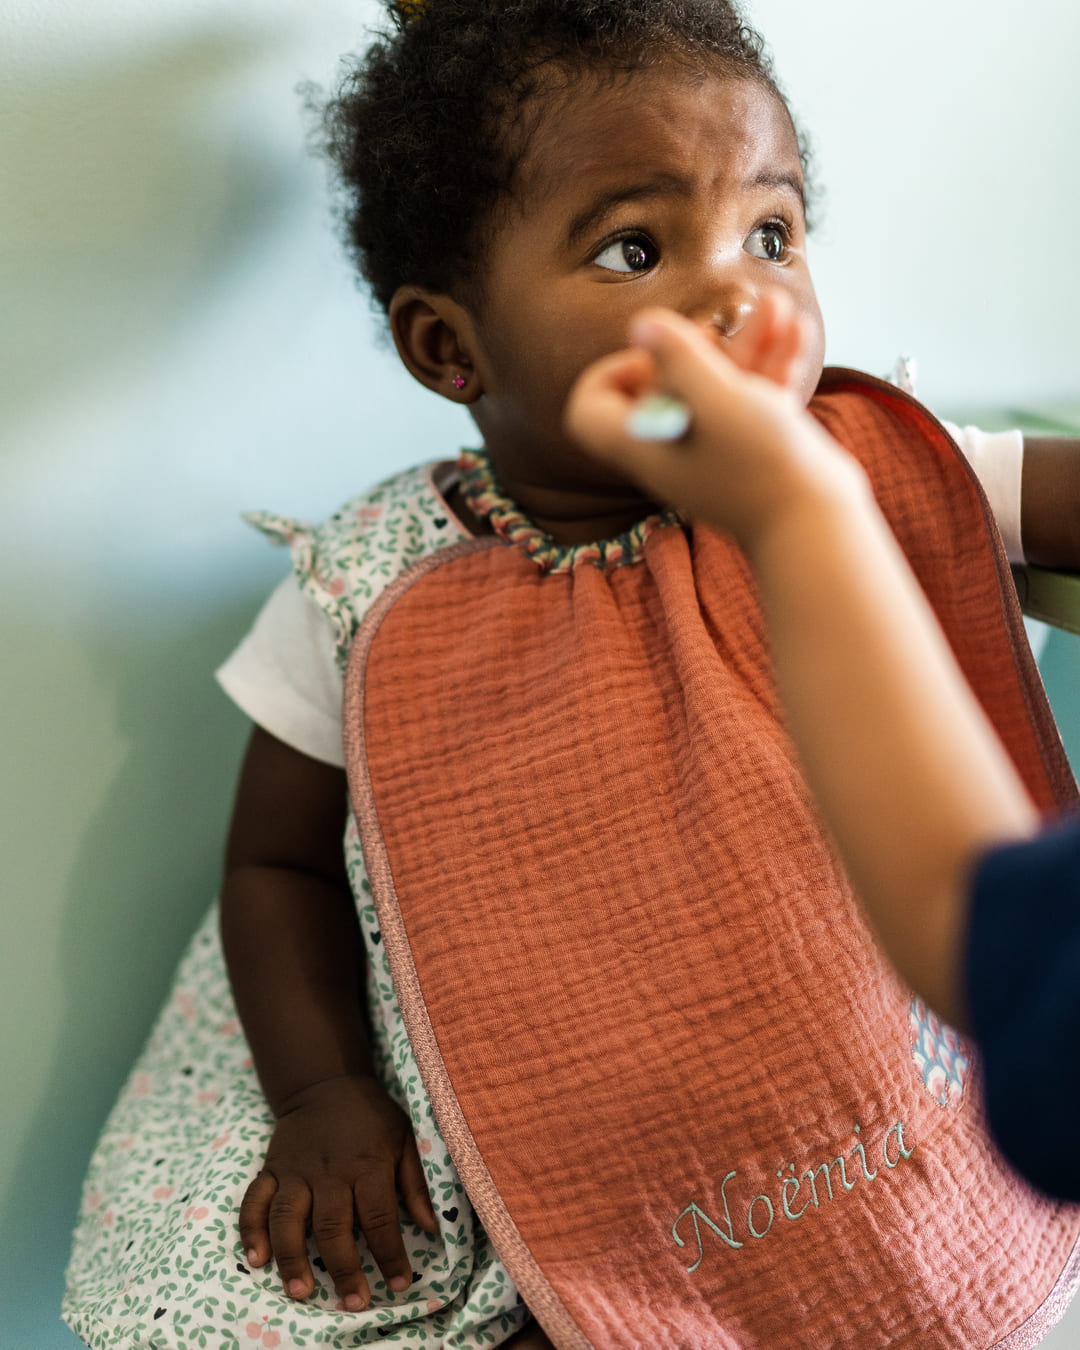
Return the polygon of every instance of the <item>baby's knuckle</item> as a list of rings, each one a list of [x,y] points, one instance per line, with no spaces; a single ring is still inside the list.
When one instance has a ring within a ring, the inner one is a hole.
[[[357,1160],[346,1172],[347,1186],[358,1199],[370,1195],[386,1183],[386,1178],[393,1175],[393,1170],[384,1166],[377,1166]]]
[[[369,1240],[398,1230],[398,1212],[379,1206],[372,1208],[365,1209],[362,1225],[365,1233]]]
[[[262,1188],[255,1190],[251,1186],[243,1196],[239,1212],[239,1222],[241,1226],[257,1227],[264,1225],[266,1217],[272,1202],[272,1197]]]
[[[363,1280],[362,1267],[358,1250],[354,1244],[351,1250],[342,1252],[332,1261],[326,1259],[327,1271],[334,1284],[335,1288],[342,1292],[359,1292]]]
[[[335,1242],[352,1234],[352,1218],[342,1213],[317,1216],[312,1222],[312,1231],[317,1241],[322,1242]]]
[[[280,1190],[275,1194],[269,1208],[269,1216],[271,1224],[278,1224],[292,1222],[305,1217],[308,1209],[308,1200],[307,1196],[297,1192],[284,1192]]]

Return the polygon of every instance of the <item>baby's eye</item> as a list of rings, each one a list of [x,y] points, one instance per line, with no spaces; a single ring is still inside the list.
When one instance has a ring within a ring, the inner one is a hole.
[[[639,234],[633,234],[621,238],[608,245],[595,257],[594,262],[601,267],[618,273],[636,273],[646,271],[655,266],[659,255],[658,250],[646,236]]]
[[[787,228],[780,222],[771,222],[755,229],[744,243],[744,249],[753,256],[777,263],[784,261],[787,255],[789,243]]]

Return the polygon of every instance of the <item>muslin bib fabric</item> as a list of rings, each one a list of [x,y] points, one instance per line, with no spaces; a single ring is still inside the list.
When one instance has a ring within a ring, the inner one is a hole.
[[[382,872],[386,803],[374,825],[362,791],[344,848],[364,942],[369,1021],[381,1079],[412,1120],[442,1232],[432,1240],[402,1219],[416,1282],[394,1297],[361,1247],[375,1297],[364,1313],[345,1312],[317,1261],[315,1295],[302,1305],[283,1297],[276,1270],[247,1268],[235,1226],[241,1195],[260,1166],[273,1127],[232,1002],[213,908],[182,961],[165,1008],[108,1121],[87,1173],[63,1315],[89,1345],[136,1350],[299,1350],[383,1345],[421,1350],[478,1350],[503,1343],[525,1320],[519,1284],[560,1345],[854,1347],[1035,1345],[1071,1294],[1074,1214],[1033,1197],[1001,1172],[978,1122],[978,1068],[965,1045],[883,971],[816,825],[779,723],[751,585],[740,559],[716,535],[659,517],[619,540],[573,551],[551,549],[508,504],[485,499],[481,456],[462,466],[506,542],[470,540],[427,468],[397,475],[317,525],[263,514],[252,521],[290,552],[302,588],[331,619],[344,672],[361,625],[385,597],[425,604],[418,568],[447,565],[456,608],[416,627],[416,611],[379,656],[376,624],[364,638],[391,683],[415,690],[399,714],[411,757],[401,830],[412,831],[432,780],[427,756],[456,756],[460,779],[436,785],[438,809],[466,810],[469,828],[454,842],[438,823],[423,855],[440,859],[419,887],[432,931],[440,914],[448,929],[412,949],[395,930],[400,910]],[[874,482],[954,641],[965,644],[992,714],[1044,806],[1073,791],[978,490],[928,414],[871,383],[827,377],[814,410],[849,445],[868,438]],[[626,1122],[615,1102],[619,1067],[602,1035],[621,1002],[634,1005],[633,1042],[649,1082]],[[476,1062],[449,1094],[414,994],[421,977],[440,1038],[475,1037]],[[461,643],[488,641],[496,623],[529,657],[520,669],[497,647],[462,691]],[[567,827],[524,891],[517,840],[529,854],[553,820]],[[557,973],[536,1016],[537,971],[522,966],[544,932],[557,932],[561,952],[538,952],[539,970]],[[439,688],[441,671],[461,693],[464,719],[449,738]],[[723,777],[737,786],[726,826],[703,816]],[[715,1062],[707,1056],[718,980],[728,1038]],[[422,953],[443,942],[444,1018]],[[931,1336],[918,1331],[953,1280],[956,1298]],[[967,1208],[969,1184],[1000,1202],[992,1221]],[[397,781],[405,747],[383,741],[379,754]],[[516,719],[517,742],[483,713],[484,702]],[[588,1200],[597,1176],[615,1174],[620,1194]],[[495,1105],[490,1122],[478,1117],[468,1074]],[[734,1260],[737,1298],[715,1314],[708,1301],[729,1285]],[[954,1221],[963,1241],[955,1258],[935,1245]],[[676,965],[679,934],[689,934],[690,982]],[[576,1155],[548,1184],[544,1158],[565,1159],[570,1138]],[[504,1041],[502,1077],[488,1078],[492,1041]],[[350,684],[373,693],[374,684],[358,658]],[[624,858],[612,848],[610,829],[633,835]],[[648,577],[649,604],[620,610]],[[753,734],[730,733],[732,699]],[[721,1099],[715,1132],[694,1118]],[[657,854],[657,821],[672,857]]]
[[[560,550],[531,529],[473,459],[471,495],[506,537],[465,541],[413,566],[372,607],[353,644],[346,687],[345,734],[350,787],[382,935],[412,1046],[444,1136],[470,1197],[512,1278],[558,1347],[659,1350],[1023,1346],[1035,1344],[1064,1308],[1076,1279],[1077,1211],[1037,1197],[1011,1175],[986,1141],[968,1050],[895,980],[865,929],[807,792],[780,718],[753,581],[735,546],[709,529],[658,518],[613,548]],[[975,480],[938,424],[912,400],[867,377],[831,372],[812,410],[858,456],[970,680],[1041,807],[1067,803],[1075,789],[1026,644],[1007,565]]]

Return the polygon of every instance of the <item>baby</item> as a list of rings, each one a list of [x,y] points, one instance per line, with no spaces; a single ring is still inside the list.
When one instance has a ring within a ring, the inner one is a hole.
[[[943,428],[917,404],[866,376],[822,374],[824,332],[806,257],[803,166],[796,132],[757,38],[722,0],[434,0],[396,7],[397,32],[374,46],[327,110],[328,140],[348,193],[350,239],[404,363],[422,385],[470,408],[483,448],[394,478],[316,527],[262,515],[256,523],[292,551],[294,570],[219,678],[255,723],[236,798],[220,906],[184,958],[175,994],[107,1127],[91,1167],[64,1311],[91,1346],[399,1346],[916,1347],[1031,1345],[1061,1311],[1080,1220],[1020,1187],[987,1144],[963,1046],[894,980],[864,928],[783,726],[747,563],[726,538],[655,504],[619,466],[588,455],[563,422],[568,393],[586,366],[625,347],[631,318],[647,304],[673,309],[753,366],[763,295],[780,293],[798,321],[799,343],[783,355],[781,380],[861,461],[1031,791],[1047,806],[1073,790],[1023,637],[1001,545],[975,481]]]

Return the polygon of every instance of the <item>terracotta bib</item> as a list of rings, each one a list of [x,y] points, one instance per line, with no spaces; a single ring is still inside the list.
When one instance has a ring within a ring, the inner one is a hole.
[[[667,525],[650,533],[637,563],[549,572],[503,539],[467,541],[421,563],[384,594],[357,634],[346,687],[346,740],[351,792],[402,1010],[439,1123],[473,1202],[518,1288],[557,1346],[628,1350],[1028,1347],[1060,1316],[1074,1282],[1078,1213],[1037,1197],[1006,1171],[985,1139],[970,1051],[910,997],[877,953],[822,830],[780,719],[754,587],[741,553],[710,529]],[[978,486],[943,431],[915,402],[866,377],[830,372],[813,406],[819,419],[860,457],[968,675],[1041,806],[1070,801],[1075,789],[1024,636],[1007,566]]]

